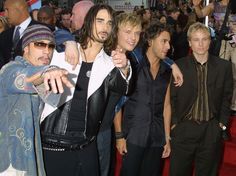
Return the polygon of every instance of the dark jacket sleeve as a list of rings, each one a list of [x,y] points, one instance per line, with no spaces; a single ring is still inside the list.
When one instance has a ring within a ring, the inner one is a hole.
[[[121,72],[118,68],[114,68],[110,74],[108,75],[110,76],[109,83],[109,88],[110,90],[115,92],[121,95],[125,95],[127,94],[129,90],[130,84],[129,84],[131,80],[125,79],[124,78],[121,74]],[[131,78],[132,80],[132,77]]]
[[[223,94],[221,106],[219,120],[219,122],[223,123],[224,125],[228,125],[228,121],[230,116],[230,111],[232,97],[233,91],[233,79],[232,66],[230,62],[227,62],[225,68],[226,71],[224,79],[223,90]]]

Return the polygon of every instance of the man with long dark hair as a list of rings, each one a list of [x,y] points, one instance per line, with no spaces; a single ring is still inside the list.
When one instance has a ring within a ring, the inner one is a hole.
[[[112,10],[111,6],[98,4],[92,7],[86,16],[81,32],[78,46],[79,46],[81,62],[75,70],[76,78],[75,80],[76,84],[75,89],[69,90],[67,95],[57,108],[53,109],[50,105],[46,105],[42,117],[44,119],[41,125],[42,143],[43,143],[45,167],[47,175],[50,176],[71,175],[69,176],[78,175],[95,176],[99,175],[98,158],[96,142],[97,133],[106,109],[111,108],[113,110],[116,103],[110,103],[110,99],[113,94],[123,95],[127,93],[129,80],[128,77],[129,66],[125,54],[118,50],[111,52],[112,57],[108,56],[103,50],[110,51],[113,44],[112,36],[113,24]],[[55,58],[59,56],[54,55]]]

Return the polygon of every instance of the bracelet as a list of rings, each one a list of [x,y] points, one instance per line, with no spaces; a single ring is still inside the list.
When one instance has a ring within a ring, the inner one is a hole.
[[[124,138],[124,136],[123,132],[115,132],[115,137],[116,139],[120,139]]]
[[[57,66],[52,65],[48,66],[41,74],[40,77],[43,77],[45,74],[47,72],[54,69],[58,69],[60,67]]]
[[[164,137],[167,139],[165,140],[170,141],[171,139],[172,138],[168,135]]]

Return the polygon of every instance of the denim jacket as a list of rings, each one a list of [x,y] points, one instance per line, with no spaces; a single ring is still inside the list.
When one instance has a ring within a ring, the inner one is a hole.
[[[42,99],[46,100],[49,103],[56,105],[59,95],[43,94],[44,98],[40,98],[35,87],[30,83],[26,83],[24,80],[25,77],[33,75],[38,72],[43,71],[50,66],[43,66],[37,67],[33,66],[20,56],[17,56],[15,60],[9,63],[2,68],[0,72],[0,108],[1,106],[0,115],[0,174],[12,166],[15,170],[24,171],[26,176],[44,176],[45,173],[43,165],[43,161],[40,137],[39,119],[41,110],[43,107],[43,103]]]

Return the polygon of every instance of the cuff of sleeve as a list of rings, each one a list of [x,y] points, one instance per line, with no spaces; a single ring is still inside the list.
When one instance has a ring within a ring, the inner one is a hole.
[[[132,74],[132,68],[130,64],[130,62],[128,59],[127,69],[128,67],[129,71],[127,78],[126,75],[121,71],[120,67],[119,70],[120,72],[122,77],[128,82],[131,78]]]
[[[58,52],[63,52],[65,49],[63,45],[64,42],[69,41],[75,41],[75,37],[69,32],[65,30],[59,29],[60,30],[56,30],[54,33],[54,34],[56,41],[56,48]]]
[[[171,67],[175,62],[171,59],[167,57],[168,58],[166,58],[162,61],[171,68]]]

